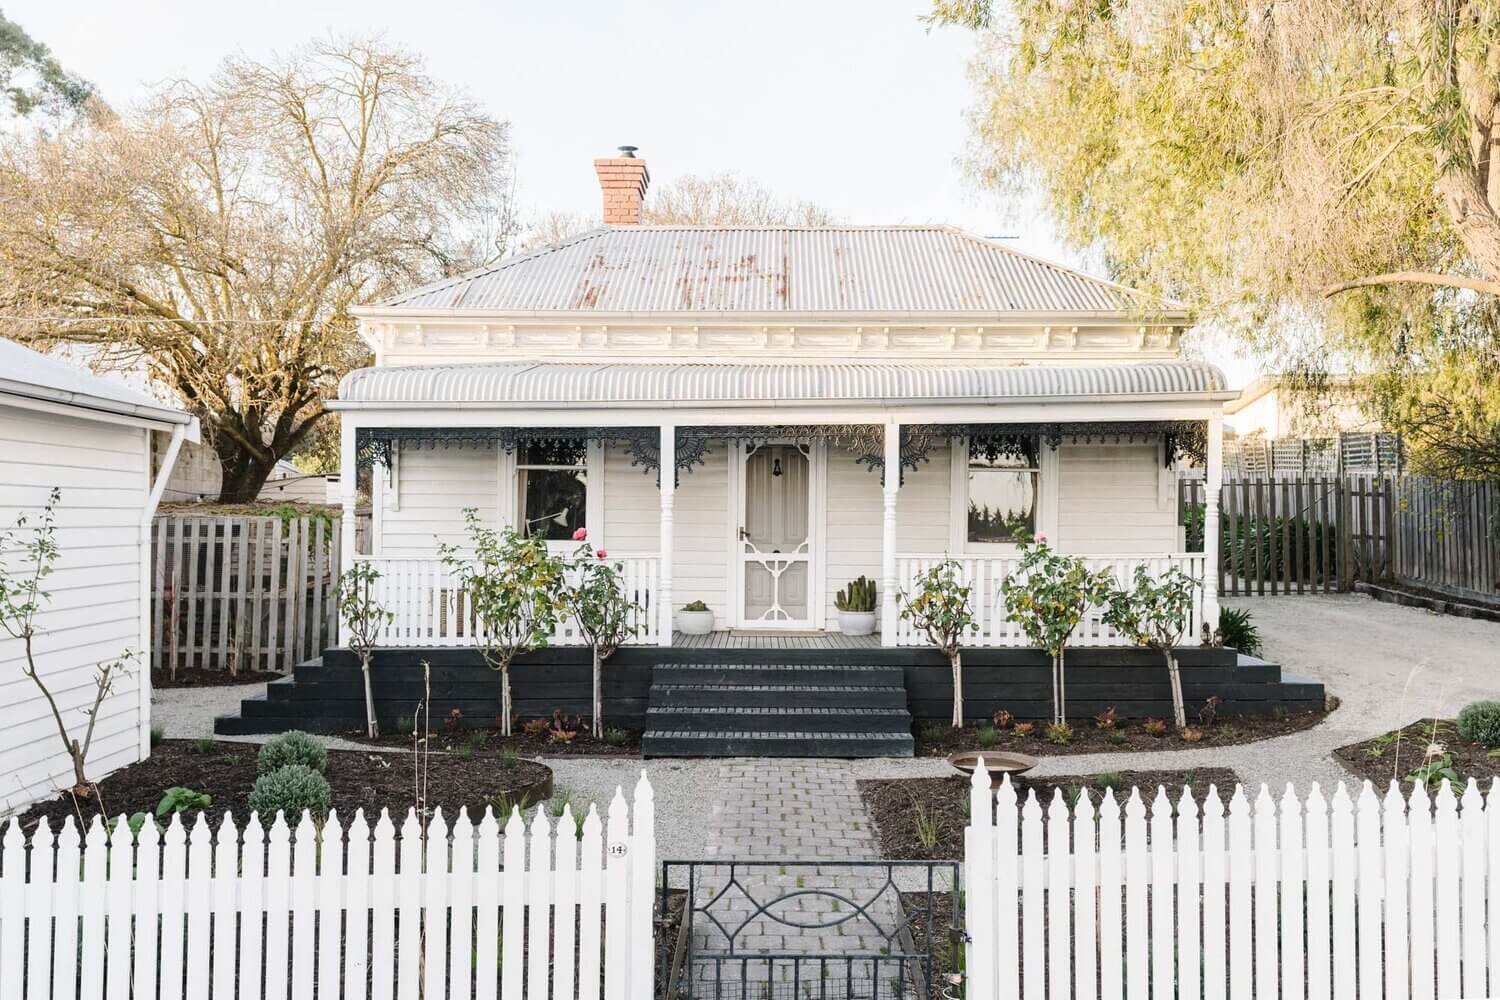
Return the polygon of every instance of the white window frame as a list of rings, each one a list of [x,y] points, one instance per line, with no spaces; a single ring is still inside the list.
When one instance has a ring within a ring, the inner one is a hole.
[[[499,462],[498,489],[502,522],[520,532],[524,511],[521,503],[519,473],[523,471],[542,470],[562,471],[583,469],[586,478],[585,501],[585,524],[590,544],[596,547],[606,547],[603,529],[604,519],[603,515],[605,464],[602,444],[596,441],[587,441],[584,462],[580,465],[558,465],[524,464],[520,462],[520,446],[512,453],[499,448]],[[550,551],[570,554],[578,544],[570,539],[562,540],[553,539],[547,542]]]
[[[968,475],[970,460],[969,441],[967,437],[954,437],[951,442],[950,529],[950,552],[979,555],[1015,555],[1020,549],[1016,543],[982,543],[969,541],[967,527],[969,499],[968,490]],[[1042,441],[1038,449],[1035,514],[1036,534],[1045,535],[1053,547],[1058,546],[1058,494],[1059,450]]]

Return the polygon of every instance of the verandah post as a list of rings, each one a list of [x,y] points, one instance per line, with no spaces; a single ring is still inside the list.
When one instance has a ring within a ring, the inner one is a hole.
[[[883,646],[892,647],[896,645],[897,615],[896,509],[900,480],[900,424],[887,423],[885,427],[883,483],[881,622],[881,640]]]
[[[1206,441],[1203,539],[1204,557],[1202,622],[1212,629],[1217,626],[1219,617],[1218,589],[1220,550],[1220,493],[1222,485],[1222,451],[1223,447],[1222,414],[1216,413],[1207,419]]]
[[[341,421],[341,450],[340,473],[341,513],[339,563],[338,570],[341,577],[352,568],[356,552],[356,492],[358,475],[356,449],[357,424],[352,413],[345,413]],[[348,646],[348,626],[339,618],[337,641],[339,646]]]
[[[674,507],[676,475],[675,442],[675,426],[663,424],[660,429],[659,464],[660,527],[658,592],[659,634],[658,645],[671,647],[673,640],[673,624],[674,616],[672,588],[673,572]]]

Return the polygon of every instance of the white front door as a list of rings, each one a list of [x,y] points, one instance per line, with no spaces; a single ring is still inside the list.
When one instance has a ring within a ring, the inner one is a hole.
[[[807,628],[813,620],[813,473],[812,450],[808,445],[787,442],[744,446],[736,546],[741,599],[739,625],[758,628]]]

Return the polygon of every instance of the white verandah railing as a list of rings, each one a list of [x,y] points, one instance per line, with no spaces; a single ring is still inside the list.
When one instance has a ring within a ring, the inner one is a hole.
[[[1315,785],[1302,797],[1289,786],[1278,802],[1263,785],[1252,806],[1241,788],[1225,803],[1211,785],[1200,805],[1186,788],[1179,797],[1158,789],[1148,809],[1137,788],[1121,806],[1108,790],[1097,808],[1086,794],[1072,808],[1059,791],[1045,807],[1032,795],[1021,804],[1008,780],[992,795],[989,775],[978,771],[971,786],[970,824],[965,833],[966,1000],[1121,1000],[1277,1000],[1441,1000],[1500,996],[1500,787],[1492,786],[1487,802],[1472,778],[1458,797],[1445,779],[1434,798],[1417,784],[1407,800],[1395,786],[1381,798],[1367,781],[1355,800],[1341,783],[1329,802]]]
[[[898,555],[897,560],[897,581],[902,592],[910,592],[918,575],[950,559],[958,564],[961,578],[972,588],[971,599],[975,621],[970,632],[973,642],[981,645],[1025,647],[1031,644],[1017,624],[1008,618],[1000,583],[1020,565],[1020,556],[996,556]],[[1201,553],[1176,553],[1156,555],[1099,555],[1082,557],[1090,570],[1108,570],[1122,587],[1131,585],[1136,565],[1145,565],[1155,578],[1173,565],[1201,583],[1205,572],[1205,556]],[[1109,646],[1130,644],[1102,622],[1102,609],[1090,608],[1069,641],[1073,646]],[[1200,586],[1190,612],[1183,642],[1196,644],[1204,618],[1204,594]],[[904,618],[898,619],[896,645],[929,645],[929,639]]]
[[[431,557],[379,556],[357,555],[355,561],[373,564],[381,574],[374,588],[376,601],[395,617],[381,633],[376,645],[393,647],[473,645],[476,640],[476,627],[471,608],[453,572],[439,559]],[[660,612],[658,608],[659,560],[656,554],[611,556],[608,561],[619,566],[622,588],[638,607],[631,618],[636,631],[632,644],[657,644],[660,638]],[[553,645],[577,645],[582,643],[575,622],[570,618],[560,621],[549,642]]]
[[[14,818],[5,829],[0,861],[0,998],[78,997],[90,1000],[155,1000],[324,998],[526,1000],[653,1000],[654,793],[643,775],[634,792],[633,829],[623,793],[617,790],[605,824],[591,806],[579,834],[568,808],[554,824],[542,806],[528,825],[515,810],[507,819],[486,811],[476,824],[462,810],[450,825],[438,809],[424,829],[412,810],[398,828],[383,810],[372,826],[359,811],[346,826],[333,813],[320,828],[305,812],[293,831],[279,814],[266,827],[253,817],[240,830],[227,816],[213,828],[201,812],[189,827],[178,814],[163,830],[149,816],[136,837],[122,815],[110,834],[96,817],[83,837],[71,816],[55,836],[43,820],[28,841]]]

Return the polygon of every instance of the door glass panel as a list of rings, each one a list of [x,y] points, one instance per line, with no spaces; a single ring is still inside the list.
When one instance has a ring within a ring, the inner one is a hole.
[[[791,444],[762,446],[747,454],[745,469],[745,503],[742,541],[745,620],[749,623],[796,623],[809,621],[810,460],[804,449]]]
[[[809,617],[808,598],[808,565],[805,559],[780,559],[773,557],[763,557],[745,564],[745,615],[747,623],[777,623],[806,621]]]

